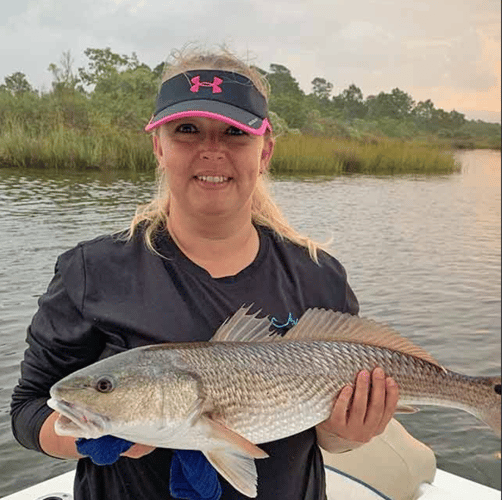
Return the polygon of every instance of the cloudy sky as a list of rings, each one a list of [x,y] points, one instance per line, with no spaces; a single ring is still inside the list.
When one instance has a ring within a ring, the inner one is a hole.
[[[467,118],[500,122],[501,62],[500,54],[501,13],[500,0],[238,0],[17,0],[9,2],[3,1],[0,10],[0,81],[17,70],[24,73],[35,88],[50,89],[51,75],[47,69],[50,63],[58,63],[64,51],[71,51],[75,68],[85,65],[84,49],[110,47],[114,52],[130,55],[135,51],[140,61],[154,67],[174,49],[192,41],[211,46],[224,43],[235,52],[263,69],[268,69],[271,63],[279,63],[289,68],[304,90],[310,94],[312,78],[323,77],[334,84],[334,96],[353,83],[360,87],[365,97],[398,87],[407,92],[417,101],[431,99],[435,105],[448,111],[455,109],[466,114]]]

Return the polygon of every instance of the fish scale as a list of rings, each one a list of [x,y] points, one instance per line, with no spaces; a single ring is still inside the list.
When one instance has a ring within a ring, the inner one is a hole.
[[[270,344],[226,343],[212,344],[210,348],[180,350],[180,356],[186,366],[201,378],[209,407],[223,418],[226,425],[256,444],[281,438],[313,426],[329,417],[334,395],[344,386],[353,382],[357,373],[362,370],[371,370],[379,366],[398,383],[400,390],[400,403],[404,405],[430,403],[463,408],[469,405],[476,393],[469,393],[465,400],[459,399],[459,389],[472,382],[472,378],[456,374],[418,358],[387,349],[359,344],[328,342],[283,341]]]

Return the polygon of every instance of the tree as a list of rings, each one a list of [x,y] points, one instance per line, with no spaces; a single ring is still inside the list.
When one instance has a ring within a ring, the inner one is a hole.
[[[270,109],[276,113],[285,120],[290,128],[300,128],[304,125],[306,118],[306,112],[304,108],[304,102],[305,94],[300,88],[298,83],[291,73],[289,69],[282,65],[276,64],[270,64],[270,72],[266,75],[271,88],[271,94],[269,104]]]
[[[277,64],[270,64],[270,71],[267,75],[267,79],[270,83],[272,95],[285,94],[299,98],[303,98],[304,94],[295,78],[292,75],[289,69],[284,66]]]
[[[362,118],[367,114],[367,109],[363,99],[363,94],[360,88],[353,84],[351,84],[348,88],[342,91],[342,93],[332,99],[335,108],[341,110],[345,119],[350,121],[356,118]]]
[[[158,87],[158,76],[146,65],[140,64],[133,68],[127,68],[119,72],[114,71],[107,76],[102,75],[91,95],[91,101],[95,110],[99,110],[99,121],[103,124],[111,124],[127,128],[141,130],[150,117],[153,109],[154,100]]]
[[[155,75],[159,80],[161,79],[166,68],[166,63],[162,62],[156,66],[154,67],[153,72]]]
[[[307,113],[302,101],[297,99],[294,95],[288,94],[272,94],[269,101],[269,108],[287,122],[289,128],[299,129],[303,127],[307,118]]]
[[[382,92],[377,96],[367,100],[368,112],[368,116],[372,118],[381,118],[386,117],[400,120],[409,117],[413,108],[414,102],[411,96],[398,88],[394,88],[389,94]]]
[[[455,110],[453,110],[449,113],[449,117],[450,127],[453,130],[457,130],[463,126],[466,123],[465,114],[460,113]]]
[[[407,93],[403,91],[398,88],[394,88],[391,92],[391,99],[394,116],[395,118],[402,119],[410,116],[411,111],[415,103],[412,97]]]
[[[466,122],[465,115],[454,110],[449,113],[440,108],[436,109],[434,105],[430,99],[425,101],[421,101],[413,108],[411,115],[417,125],[424,129],[432,132],[436,132],[440,130],[447,131],[455,131],[461,128]]]
[[[424,126],[431,122],[434,115],[435,107],[432,101],[429,99],[425,101],[420,101],[413,109],[411,114],[415,121],[420,125]]]
[[[326,81],[324,78],[316,77],[311,83],[313,87],[313,94],[320,100],[328,100],[332,91],[333,87],[332,83]]]
[[[4,78],[4,84],[0,86],[0,90],[8,92],[13,96],[17,96],[27,92],[33,92],[33,89],[31,85],[28,81],[24,73],[20,72],[16,72],[11,75]]]
[[[62,53],[59,64],[51,63],[48,68],[53,74],[53,83],[52,81],[53,92],[46,97],[50,100],[50,112],[52,117],[51,121],[64,124],[63,126],[82,129],[88,128],[90,124],[89,119],[88,100],[82,86],[77,86],[80,82],[78,76],[74,73],[73,66],[74,61],[69,50]]]
[[[80,80],[73,72],[73,59],[70,50],[62,53],[60,60],[61,67],[52,62],[47,69],[52,72],[54,79],[52,83],[54,91],[61,91],[66,89],[75,90]]]
[[[291,76],[291,74],[290,70],[286,67],[282,65],[275,63],[271,63],[270,66],[270,71],[271,73],[280,74]]]
[[[356,84],[351,84],[347,89],[343,90],[341,94],[342,100],[346,101],[347,102],[362,102],[363,100],[363,94],[360,88],[355,85]]]
[[[87,48],[83,53],[91,60],[88,64],[89,68],[87,70],[84,68],[79,68],[79,75],[82,81],[87,85],[94,85],[98,83],[100,79],[108,77],[114,73],[118,73],[121,68],[130,67],[137,63],[137,56],[133,53],[132,58],[124,55],[113,53],[109,47],[102,49]]]
[[[309,109],[307,116],[307,120],[305,125],[302,129],[301,132],[309,135],[331,137],[339,137],[350,138],[350,131],[344,125],[334,118],[322,116],[320,111],[316,109]]]

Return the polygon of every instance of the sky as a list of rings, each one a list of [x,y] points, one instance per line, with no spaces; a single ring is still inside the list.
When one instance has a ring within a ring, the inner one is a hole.
[[[353,83],[361,89],[365,97],[398,88],[410,94],[416,102],[431,99],[437,108],[464,113],[467,118],[501,123],[501,9],[499,0],[286,0],[21,0],[4,2],[0,7],[0,81],[17,71],[23,72],[34,87],[40,90],[50,90],[52,76],[48,69],[50,63],[59,63],[63,52],[70,51],[75,69],[86,65],[85,48],[109,48],[116,53],[130,55],[135,51],[140,61],[154,67],[167,58],[173,49],[180,49],[189,42],[212,48],[224,44],[240,57],[265,70],[273,63],[286,65],[306,93],[312,92],[312,79],[320,76],[333,84],[333,95],[337,95]]]

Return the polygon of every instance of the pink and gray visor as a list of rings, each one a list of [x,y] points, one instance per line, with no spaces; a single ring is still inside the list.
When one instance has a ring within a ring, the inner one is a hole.
[[[268,107],[265,97],[259,92],[250,79],[238,73],[216,70],[193,70],[177,75],[163,83],[157,96],[155,112],[145,129],[148,132],[172,120],[189,117],[202,117],[215,119],[227,123],[254,135],[263,135],[267,129],[272,130],[267,115]]]

